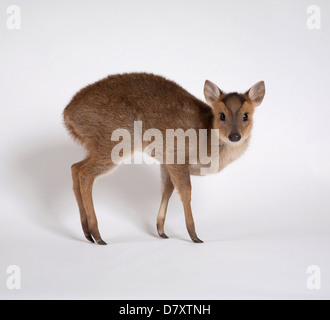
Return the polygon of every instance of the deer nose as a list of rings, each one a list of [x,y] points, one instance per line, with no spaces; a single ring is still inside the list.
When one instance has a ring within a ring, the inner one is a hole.
[[[232,142],[237,142],[241,140],[241,135],[239,133],[235,132],[233,133],[231,133],[228,138],[230,138],[228,139]]]

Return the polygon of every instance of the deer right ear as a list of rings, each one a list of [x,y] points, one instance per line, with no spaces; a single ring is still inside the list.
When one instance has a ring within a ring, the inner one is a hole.
[[[254,106],[255,107],[259,106],[262,102],[264,98],[265,94],[265,85],[264,81],[261,81],[256,84],[248,91],[248,95]]]
[[[221,92],[221,91],[215,84],[208,80],[206,80],[204,88],[204,94],[206,101],[210,106],[214,107],[215,104],[219,99],[222,93]]]

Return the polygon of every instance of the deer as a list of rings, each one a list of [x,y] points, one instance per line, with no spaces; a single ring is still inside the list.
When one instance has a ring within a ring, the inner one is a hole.
[[[111,172],[120,165],[112,159],[111,154],[118,143],[111,138],[114,131],[122,128],[134,136],[134,122],[140,121],[144,133],[147,129],[154,128],[163,133],[165,138],[167,129],[200,130],[206,131],[206,136],[208,155],[212,144],[211,137],[212,133],[216,133],[215,146],[219,164],[214,173],[221,171],[228,165],[242,156],[247,149],[251,138],[254,111],[263,101],[265,94],[265,84],[262,80],[243,93],[232,92],[227,94],[212,82],[206,79],[204,87],[204,95],[206,103],[200,100],[173,81],[169,80],[162,76],[146,73],[126,73],[122,74],[111,75],[84,88],[75,95],[63,112],[64,123],[71,136],[84,147],[87,153],[85,159],[72,165],[71,169],[73,182],[73,189],[79,209],[81,223],[84,234],[88,241],[102,245],[108,245],[101,237],[93,202],[92,190],[96,178],[104,174]],[[205,167],[200,158],[193,165],[187,161],[183,163],[174,162],[166,163],[166,151],[160,164],[162,187],[162,197],[156,224],[158,235],[164,239],[168,239],[164,225],[169,201],[175,189],[178,193],[183,205],[186,227],[191,240],[195,243],[204,243],[197,235],[191,205],[191,197],[192,191],[191,176],[201,175],[200,168]],[[147,150],[148,142],[143,142],[142,151]],[[132,145],[132,155],[136,151]],[[166,138],[163,143],[166,147]]]

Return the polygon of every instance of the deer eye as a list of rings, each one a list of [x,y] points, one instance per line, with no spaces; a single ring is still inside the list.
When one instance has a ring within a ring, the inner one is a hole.
[[[245,122],[249,120],[248,112],[247,114],[246,112],[243,116],[243,121]]]
[[[220,119],[221,121],[225,121],[226,119],[226,117],[224,113],[221,113],[220,115]]]

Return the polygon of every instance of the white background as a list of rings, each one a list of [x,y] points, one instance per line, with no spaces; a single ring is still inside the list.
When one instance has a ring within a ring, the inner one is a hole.
[[[66,299],[70,298],[159,299],[330,299],[330,106],[329,102],[330,58],[329,38],[330,2],[326,0],[276,0],[112,1],[35,1],[16,1],[22,12],[22,30],[12,32],[6,28],[7,8],[13,2],[0,0],[0,86],[1,90],[0,149],[0,299]],[[164,240],[157,238],[155,222],[161,198],[159,167],[145,165],[123,166],[112,175],[99,179],[94,187],[94,200],[102,236],[109,245],[104,247],[89,244],[83,237],[77,207],[72,190],[70,166],[83,158],[84,153],[68,136],[63,126],[61,113],[75,92],[90,83],[112,74],[133,71],[148,71],[165,76],[177,82],[202,100],[203,83],[208,78],[225,91],[245,91],[258,81],[265,80],[267,88],[266,98],[256,113],[252,144],[245,155],[218,175],[193,179],[193,208],[198,234],[206,243],[198,246],[190,241],[185,229],[183,209],[176,193],[170,202],[166,230],[171,239]],[[308,5],[320,5],[322,16],[322,30],[309,30],[306,25]],[[311,291],[306,287],[309,265],[318,265],[322,272],[322,290]],[[8,290],[6,268],[17,264],[21,269],[22,290]]]

